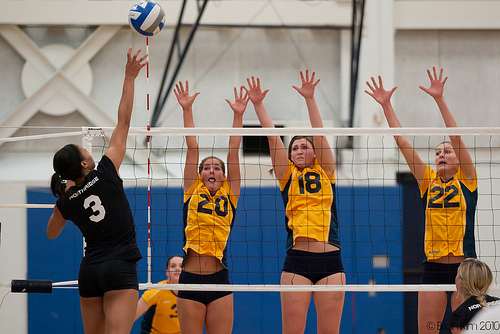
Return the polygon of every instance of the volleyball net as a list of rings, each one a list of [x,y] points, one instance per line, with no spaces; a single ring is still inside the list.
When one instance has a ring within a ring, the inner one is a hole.
[[[424,212],[417,185],[395,143],[393,135],[406,135],[425,163],[434,168],[435,147],[453,134],[461,135],[474,161],[478,176],[478,200],[475,223],[475,237],[477,257],[489,265],[494,275],[493,290],[499,290],[500,252],[500,223],[496,222],[500,209],[500,151],[500,128],[408,128],[404,129],[332,128],[287,128],[273,129],[251,128],[154,128],[149,130],[131,127],[128,140],[126,156],[120,171],[136,224],[137,239],[143,258],[138,264],[141,288],[200,290],[265,291],[430,291],[451,291],[456,288],[451,285],[418,285],[423,260]],[[285,212],[278,184],[274,176],[268,173],[272,166],[266,135],[281,135],[286,147],[292,135],[326,135],[334,151],[336,160],[336,201],[342,259],[346,275],[346,286],[280,286],[279,280],[286,252]],[[216,156],[226,161],[229,135],[243,135],[242,146],[240,150],[241,190],[234,224],[227,245],[227,255],[231,286],[153,284],[165,279],[165,265],[169,256],[181,254],[184,242],[183,223],[183,172],[186,148],[184,135],[196,135],[200,148],[200,161],[207,156]],[[107,147],[113,128],[97,128],[93,127],[57,134],[0,139],[4,143],[19,141],[81,136],[81,143],[99,162]],[[55,200],[47,190],[48,200],[38,203],[0,204],[2,208],[14,207],[49,214]],[[51,283],[54,288],[75,287],[77,281]],[[28,219],[37,219],[39,213],[27,214]],[[70,223],[65,229],[78,229]],[[46,288],[49,283],[40,282]],[[32,279],[37,273],[30,272]]]

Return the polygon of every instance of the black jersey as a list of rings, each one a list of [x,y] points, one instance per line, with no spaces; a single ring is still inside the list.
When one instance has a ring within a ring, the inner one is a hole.
[[[152,329],[152,324],[156,311],[157,304],[150,306],[144,314],[141,322],[140,333],[143,334],[150,334]]]
[[[81,230],[86,242],[85,255],[81,263],[96,263],[114,259],[138,261],[141,257],[137,244],[134,222],[130,207],[123,188],[123,182],[119,176],[114,165],[110,159],[104,155],[98,165],[97,169],[87,174],[83,184],[79,187],[73,186],[68,191],[69,196],[65,198],[58,198],[56,205],[65,219],[70,220]]]
[[[473,317],[482,307],[479,302],[475,297],[470,297],[463,302],[450,316],[450,327],[464,328],[470,322]],[[500,305],[500,301],[499,298],[486,295],[486,301],[489,307],[496,305]]]

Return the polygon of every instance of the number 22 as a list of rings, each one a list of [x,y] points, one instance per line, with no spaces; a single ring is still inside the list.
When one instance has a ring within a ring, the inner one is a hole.
[[[450,185],[445,188],[438,186],[434,187],[430,190],[432,194],[433,193],[437,192],[436,195],[429,199],[428,206],[430,208],[446,208],[459,207],[461,203],[457,202],[451,202],[452,199],[460,193],[455,185]],[[443,203],[435,203],[443,197],[444,195]],[[451,192],[445,196],[445,194],[451,190]]]

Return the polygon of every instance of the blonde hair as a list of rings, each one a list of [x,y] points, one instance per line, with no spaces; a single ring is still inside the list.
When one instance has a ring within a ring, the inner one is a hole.
[[[492,272],[486,263],[474,258],[466,258],[460,265],[457,271],[457,277],[462,283],[465,294],[469,296],[475,297],[483,308],[487,308],[486,295],[493,279]]]
[[[446,144],[450,144],[452,147],[452,145],[451,141],[446,140],[441,142],[436,146],[436,150],[439,146]]]

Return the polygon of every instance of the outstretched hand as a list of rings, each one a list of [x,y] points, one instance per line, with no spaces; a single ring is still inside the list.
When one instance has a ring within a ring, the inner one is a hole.
[[[234,93],[235,99],[234,103],[229,100],[230,99],[225,99],[225,100],[229,105],[235,114],[242,115],[243,115],[246,109],[248,101],[249,101],[249,96],[247,92],[243,95],[244,89],[243,85],[240,89],[239,95],[236,87],[234,87]]]
[[[366,93],[374,98],[379,104],[383,105],[387,103],[389,103],[393,93],[397,88],[397,86],[393,87],[390,91],[388,91],[384,89],[381,76],[378,76],[378,85],[374,77],[371,77],[372,84],[371,85],[369,81],[366,81],[366,83],[370,89],[372,91],[365,90],[365,94]]]
[[[189,85],[187,79],[185,89],[182,82],[181,80],[180,82],[176,84],[174,89],[174,93],[179,103],[183,109],[189,108],[193,105],[195,98],[201,93],[197,92],[193,94],[195,95],[189,95]]]
[[[315,74],[314,70],[311,77],[309,77],[309,72],[307,68],[306,71],[305,79],[302,71],[300,71],[301,81],[302,79],[302,85],[300,88],[294,85],[292,87],[297,90],[297,92],[303,96],[305,98],[310,98],[314,97],[314,93],[316,85],[319,83],[320,79],[318,79],[315,83],[314,78],[315,78]]]
[[[261,102],[265,97],[269,90],[270,89],[267,89],[263,92],[262,92],[260,83],[260,79],[253,76],[252,76],[250,81],[250,78],[247,78],[248,88],[244,86],[240,87],[245,90],[248,95],[248,97],[253,104],[255,104]]]
[[[422,86],[418,87],[434,98],[441,97],[443,94],[444,87],[446,80],[447,82],[448,77],[445,77],[444,80],[442,79],[443,73],[443,68],[441,68],[440,72],[438,77],[435,66],[434,68],[433,66],[433,75],[428,68],[427,72],[431,83],[429,88],[426,88]]]
[[[143,62],[148,56],[148,54],[143,55],[141,58],[137,59],[137,58],[142,50],[143,49],[138,49],[132,57],[132,47],[130,47],[127,53],[127,61],[125,71],[125,77],[131,78],[135,79],[138,75],[140,71],[143,67],[147,65],[148,61]]]

